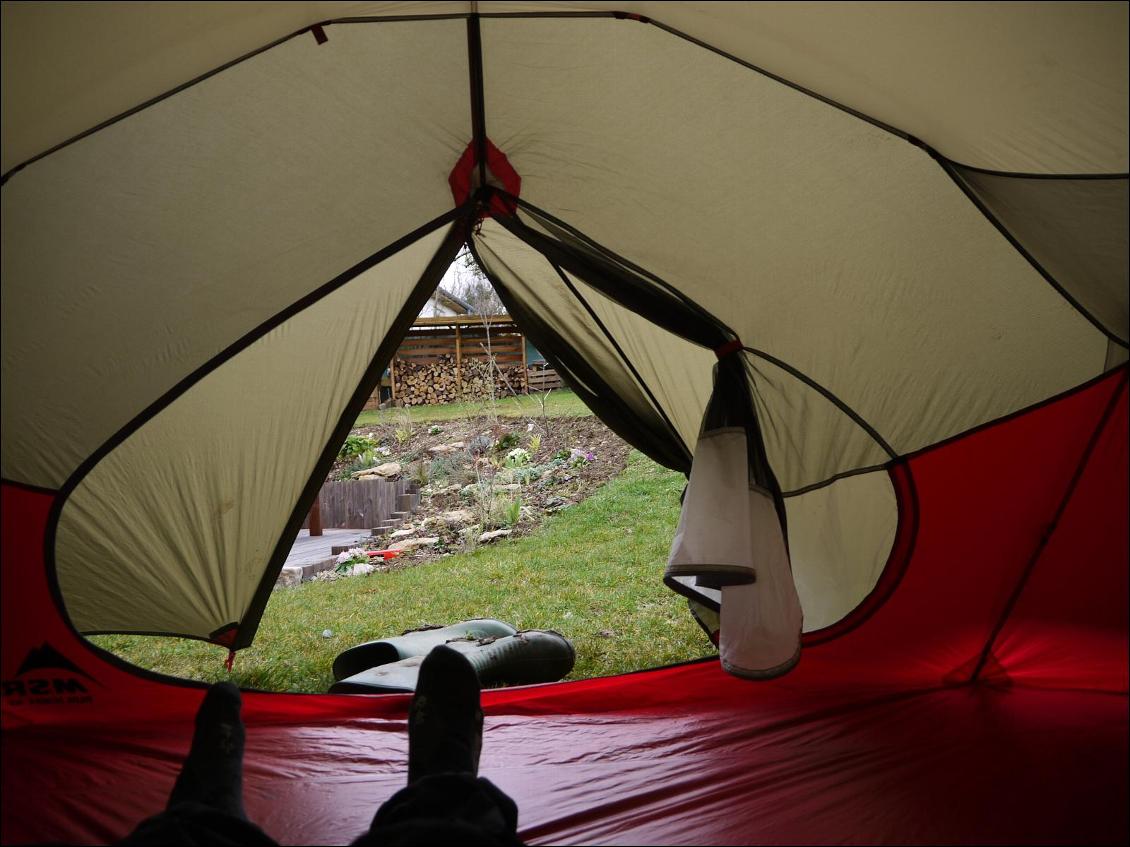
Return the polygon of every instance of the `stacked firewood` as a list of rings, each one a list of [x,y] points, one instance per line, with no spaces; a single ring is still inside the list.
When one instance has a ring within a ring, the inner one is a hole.
[[[443,355],[426,362],[416,362],[398,358],[393,365],[394,395],[398,403],[406,406],[429,405],[490,397],[492,373],[495,397],[510,396],[511,392],[524,393],[525,385],[522,365],[496,365],[484,360],[464,359],[458,369],[453,356]]]

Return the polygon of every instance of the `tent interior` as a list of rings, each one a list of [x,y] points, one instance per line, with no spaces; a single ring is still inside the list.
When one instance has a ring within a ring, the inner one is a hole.
[[[690,481],[665,580],[719,635],[718,659],[618,676],[485,692],[484,773],[519,803],[519,836],[529,843],[1108,843],[1130,838],[1128,759],[1128,271],[1128,4],[1083,4],[347,3],[3,4],[2,355],[3,842],[111,843],[165,805],[205,687],[132,668],[83,638],[97,632],[179,635],[242,649],[251,643],[283,559],[345,435],[420,308],[465,242],[526,334],[592,410],[626,441]],[[403,782],[407,696],[244,694],[248,813],[283,844],[345,843]]]

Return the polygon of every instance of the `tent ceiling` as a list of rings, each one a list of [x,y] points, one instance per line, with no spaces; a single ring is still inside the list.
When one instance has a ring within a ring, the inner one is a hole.
[[[367,258],[452,209],[446,177],[471,133],[467,88],[466,26],[461,20],[338,27],[332,50],[320,49],[312,37],[289,41],[52,155],[5,184],[2,192],[4,307],[2,316],[6,364],[3,386],[4,476],[40,486],[59,487],[84,459],[153,401],[246,334]],[[115,402],[100,402],[107,380],[113,380]],[[373,97],[374,80],[381,80],[381,97]],[[39,281],[31,286],[10,284],[19,279]]]
[[[470,241],[536,335],[552,335],[561,367],[623,435],[669,466],[687,469],[706,399],[713,333],[739,337],[769,461],[807,537],[794,544],[805,586],[829,586],[833,596],[810,601],[815,620],[831,623],[872,587],[892,546],[899,509],[886,474],[892,461],[1081,385],[1115,363],[1110,345],[1126,347],[1126,6],[909,5],[629,4],[623,11],[657,21],[624,20],[593,4],[536,5],[470,4],[246,4],[78,6],[4,5],[4,161],[2,204],[4,478],[75,495],[60,526],[60,574],[84,629],[133,628],[208,634],[245,611],[256,561],[266,568],[295,509],[360,376],[343,370],[344,390],[306,424],[268,410],[269,427],[210,439],[192,422],[214,404],[258,397],[263,344],[282,344],[276,363],[305,345],[302,326],[323,308],[338,308],[343,336],[318,356],[370,358],[386,338],[358,325],[340,293],[373,272],[390,280],[366,326],[388,328],[420,275],[392,281],[390,259],[439,238],[456,216],[448,177],[472,140],[491,141],[521,179],[518,214],[477,227]],[[80,563],[101,527],[120,518],[122,531],[161,539],[151,559],[179,562],[192,614],[122,605],[113,613]],[[224,474],[264,443],[286,444],[295,477],[270,482],[278,503],[257,496],[262,480]],[[617,300],[609,280],[678,311],[682,302],[711,328],[682,338],[647,301]],[[174,455],[159,443],[194,438],[177,455],[195,474],[153,470]],[[809,496],[838,478],[879,471],[878,476]],[[106,513],[116,500],[137,508]]]
[[[1123,3],[913,3],[900,6],[885,3],[685,4],[628,1],[610,7],[645,16],[922,139],[952,159],[988,169],[1041,173],[1127,173],[1127,6]],[[208,4],[169,2],[164,3],[48,4],[3,4],[3,171],[97,124],[241,56],[320,21],[357,16],[467,14],[473,4],[465,2],[333,2]],[[482,13],[605,11],[609,5],[595,2],[479,2]]]

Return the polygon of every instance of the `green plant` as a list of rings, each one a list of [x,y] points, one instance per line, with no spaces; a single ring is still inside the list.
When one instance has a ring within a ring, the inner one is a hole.
[[[394,430],[394,436],[398,445],[403,446],[411,437],[411,431],[408,429],[399,427]]]
[[[439,456],[432,460],[428,469],[428,477],[433,481],[437,481],[451,478],[455,473],[461,469],[462,461],[461,457],[447,456]]]
[[[519,442],[519,437],[516,433],[508,432],[498,438],[494,445],[495,452],[502,453],[518,446]]]
[[[518,447],[509,451],[506,456],[505,466],[511,468],[518,468],[530,465],[530,452],[523,448]]]
[[[429,469],[427,464],[422,461],[413,464],[410,469],[411,478],[421,487],[427,485],[429,478]]]
[[[581,467],[588,463],[595,461],[596,457],[594,453],[590,451],[583,451],[574,447],[568,456],[567,460],[569,467]]]
[[[366,551],[362,548],[351,548],[350,550],[340,553],[336,559],[335,571],[338,573],[346,573],[350,572],[355,564],[368,563],[369,557]]]
[[[512,527],[519,522],[521,515],[521,498],[495,497],[490,506],[490,522],[496,526]]]
[[[531,456],[536,456],[540,448],[542,441],[542,437],[540,433],[533,433],[528,440],[528,451]]]
[[[377,442],[368,436],[356,434],[350,434],[346,439],[339,451],[338,456],[339,460],[347,460],[356,456],[360,456],[365,453],[372,450],[377,446]]]
[[[527,467],[518,468],[513,471],[513,480],[518,483],[525,484],[538,479],[542,476],[545,466],[525,466]]]

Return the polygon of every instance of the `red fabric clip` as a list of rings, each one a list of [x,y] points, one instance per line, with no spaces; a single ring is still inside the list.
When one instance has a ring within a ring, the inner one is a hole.
[[[236,653],[235,650],[229,650],[229,654],[224,663],[225,668],[229,674],[232,672],[233,665]]]
[[[715,353],[718,359],[722,359],[729,355],[742,350],[744,346],[740,339],[736,338],[735,339],[715,349]]]

